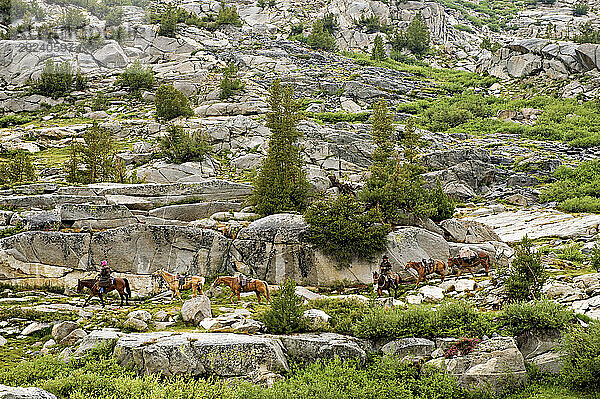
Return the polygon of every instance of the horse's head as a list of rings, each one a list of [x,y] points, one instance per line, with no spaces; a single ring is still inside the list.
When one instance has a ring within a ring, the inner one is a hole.
[[[418,267],[420,264],[420,262],[416,262],[408,261],[405,266],[405,270],[409,270],[409,269]]]
[[[78,279],[77,290],[75,290],[79,293],[81,293],[84,287],[83,283],[82,283],[81,279]]]
[[[372,274],[373,278],[373,283],[376,284],[377,284],[377,283],[379,279],[379,273],[376,271],[375,270]]]
[[[156,270],[153,274],[152,272],[152,278],[154,279],[158,279],[161,275],[163,271],[163,269],[158,269],[160,270]]]

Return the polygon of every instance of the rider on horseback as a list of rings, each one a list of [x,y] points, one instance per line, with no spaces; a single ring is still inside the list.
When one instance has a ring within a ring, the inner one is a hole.
[[[100,289],[100,293],[104,293],[106,287],[110,287],[113,283],[113,279],[111,275],[112,271],[106,260],[101,262],[102,268],[100,273],[97,277],[97,284]]]
[[[382,261],[380,265],[380,271],[381,275],[385,276],[386,279],[390,281],[390,284],[394,287],[395,287],[395,283],[392,278],[391,273],[392,275],[392,266],[388,259],[388,258],[385,254],[382,259]]]

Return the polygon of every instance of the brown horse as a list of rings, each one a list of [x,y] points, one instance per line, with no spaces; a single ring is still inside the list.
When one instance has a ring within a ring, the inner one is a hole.
[[[463,258],[459,256],[455,257],[448,258],[448,267],[457,267],[457,279],[461,275],[464,270],[468,270],[472,275],[474,277],[473,267],[483,267],[487,276],[489,273],[489,269],[491,264],[491,260],[489,254],[484,251],[477,251],[476,255],[473,259]]]
[[[91,292],[89,296],[84,303],[83,307],[87,306],[88,302],[95,296],[99,297],[103,307],[105,306],[103,299],[103,295],[115,290],[119,293],[120,299],[120,306],[123,306],[123,299],[125,299],[126,306],[128,305],[128,301],[131,297],[131,292],[129,283],[126,278],[115,278],[112,279],[112,283],[109,287],[104,287],[103,293],[97,283],[97,279],[82,279],[78,280],[77,292],[80,294],[85,287],[89,288]]]
[[[240,296],[241,292],[256,292],[258,303],[260,303],[261,295],[265,297],[267,301],[270,301],[270,294],[268,284],[264,281],[256,279],[250,279],[245,286],[242,287],[238,278],[239,277],[225,276],[220,276],[212,283],[211,289],[223,284],[229,287],[232,292],[229,298],[233,303],[233,297],[237,296],[238,301],[242,300]]]
[[[205,282],[205,278],[200,276],[186,276],[183,285],[180,286],[180,282],[176,275],[168,272],[161,268],[152,274],[153,279],[158,279],[162,278],[161,285],[163,280],[172,292],[170,303],[174,300],[175,293],[179,300],[183,302],[181,295],[180,290],[187,290],[192,289],[192,297],[196,297],[198,288],[202,296],[203,294],[203,286]]]
[[[373,271],[373,283],[377,293],[378,297],[382,296],[382,291],[386,289],[391,297],[391,290],[394,289],[394,298],[397,298],[398,291],[401,281],[400,277],[397,273],[393,273],[388,277],[382,274],[380,275],[377,271]]]
[[[408,270],[412,268],[417,271],[418,275],[417,281],[415,286],[416,288],[423,279],[427,280],[427,275],[434,273],[441,275],[442,283],[445,279],[446,273],[446,266],[444,262],[438,259],[432,259],[433,264],[426,264],[423,262],[408,262],[405,267],[405,270]]]

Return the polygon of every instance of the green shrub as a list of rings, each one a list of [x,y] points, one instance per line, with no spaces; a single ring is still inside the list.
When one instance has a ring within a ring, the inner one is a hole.
[[[352,113],[344,111],[339,111],[335,112],[325,112],[315,113],[305,112],[306,116],[317,120],[322,122],[329,123],[348,122],[352,123],[361,122],[366,122],[369,118],[371,114],[368,112],[364,112]]]
[[[32,121],[34,119],[28,116],[14,115],[15,114],[11,115],[7,115],[2,117],[0,117],[0,128],[4,128],[17,125],[21,125],[26,124]]]
[[[594,393],[600,392],[600,323],[596,322],[592,322],[587,329],[580,327],[573,328],[569,333],[564,336],[561,348],[564,355],[562,356],[563,366],[563,375],[567,383],[572,387]]]
[[[22,151],[18,151],[13,153],[9,156],[8,160],[0,164],[0,184],[16,184],[36,181],[37,177],[35,171],[30,155],[27,153]]]
[[[516,254],[509,269],[505,285],[505,291],[510,300],[517,301],[535,299],[539,299],[541,289],[547,277],[545,268],[541,261],[541,253],[532,251],[532,241],[526,236],[515,246]]]
[[[312,24],[312,29],[310,35],[306,38],[306,42],[311,48],[316,49],[328,51],[334,51],[337,47],[335,40],[331,33],[325,27],[323,20],[317,20]]]
[[[582,16],[587,14],[589,10],[589,5],[582,1],[581,2],[575,3],[573,6],[572,11],[574,16]]]
[[[135,60],[132,64],[128,65],[118,78],[116,84],[121,87],[126,88],[131,92],[138,92],[143,89],[150,90],[154,88],[155,84],[155,79],[153,70],[149,67],[143,67],[139,60]]]
[[[182,126],[171,125],[167,130],[167,134],[160,139],[160,149],[162,154],[171,162],[179,164],[184,162],[193,161],[199,161],[203,159],[205,155],[209,154],[212,149],[205,135],[198,131],[191,133],[186,133]]]
[[[71,65],[66,61],[59,64],[55,64],[52,59],[48,59],[38,79],[29,82],[32,92],[49,97],[56,98],[63,96],[73,90],[74,76]]]
[[[157,119],[169,121],[181,116],[188,117],[195,115],[189,104],[188,98],[180,91],[174,88],[174,86],[170,84],[162,84],[157,90],[155,96],[156,115]]]
[[[540,300],[533,302],[518,302],[504,306],[502,320],[503,324],[510,334],[515,336],[530,330],[536,330],[538,331],[552,329],[562,329],[567,327],[575,320],[575,316],[573,312],[564,308],[563,306],[555,302],[547,300]]]
[[[68,31],[84,28],[89,22],[80,9],[74,8],[70,8],[65,13],[64,11],[59,20],[59,25]]]
[[[452,218],[454,214],[455,209],[455,205],[454,201],[449,198],[443,190],[438,178],[436,182],[435,186],[429,193],[429,197],[428,202],[431,204],[434,211],[430,216],[431,220],[438,222],[447,219]]]
[[[279,80],[275,80],[270,88],[269,105],[270,110],[267,114],[267,121],[266,126],[271,130],[271,134],[267,156],[263,161],[259,173],[254,182],[254,188],[251,200],[258,214],[267,215],[289,211],[302,211],[306,208],[309,187],[303,167],[304,163],[297,141],[301,134],[296,128],[298,117],[298,104],[293,98],[293,91],[290,86],[282,87]]]
[[[170,37],[174,38],[177,29],[177,25],[178,17],[177,10],[173,7],[169,6],[165,11],[160,14],[159,19],[159,28],[158,35],[163,36]]]
[[[223,100],[227,99],[234,95],[245,87],[245,84],[240,79],[236,77],[238,71],[236,66],[232,63],[223,69],[223,76],[220,82],[220,99]]]
[[[554,177],[558,180],[550,184],[545,187],[540,196],[540,200],[545,202],[550,201],[560,202],[559,207],[570,212],[600,212],[600,160],[591,160],[583,162],[576,167],[572,168],[565,166],[560,166],[554,173]]]
[[[593,249],[592,247],[591,256],[591,261],[590,263],[592,268],[597,271],[600,272],[600,240],[597,236]]]
[[[437,310],[423,306],[410,306],[406,309],[376,307],[370,308],[356,324],[354,334],[358,337],[372,339],[391,339],[405,337],[453,337],[464,336],[468,337],[479,336],[492,333],[496,329],[489,323],[485,316],[479,313],[468,304],[463,302],[451,302],[440,305]]]
[[[103,111],[107,109],[109,105],[109,101],[103,91],[98,91],[92,100],[91,105],[91,109],[94,111]]]
[[[308,307],[322,310],[331,317],[329,322],[335,332],[347,335],[353,335],[355,330],[355,326],[358,320],[360,319],[367,309],[368,305],[361,301],[356,299],[326,298],[309,301]]]
[[[456,24],[452,27],[460,31],[462,31],[470,33],[475,33],[473,29],[470,27],[466,25],[462,24]]]
[[[280,287],[269,308],[263,314],[261,318],[266,327],[271,333],[280,334],[287,334],[301,331],[305,329],[305,320],[303,314],[302,303],[302,299],[294,293],[296,285],[292,280],[287,279]]]
[[[358,29],[363,28],[367,32],[365,33],[387,32],[390,28],[386,25],[381,22],[379,17],[376,15],[366,16],[363,12],[359,20],[354,20],[354,24]]]
[[[582,262],[586,259],[585,255],[581,252],[582,246],[583,248],[583,243],[571,242],[560,247],[555,250],[559,259],[561,259],[573,262]]]
[[[227,6],[223,0],[221,3],[221,7],[219,11],[215,21],[217,26],[226,25],[242,26],[242,22],[240,17],[237,11],[237,7],[235,5]]]
[[[87,129],[83,135],[84,143],[78,143],[72,142],[70,148],[69,160],[65,163],[65,169],[67,173],[67,181],[71,182],[87,184],[101,182],[135,183],[139,182],[135,174],[130,175],[125,172],[125,168],[122,160],[116,158],[117,148],[114,139],[111,133],[107,128],[100,127],[95,120],[92,126]]]
[[[596,44],[600,43],[600,30],[596,29],[592,26],[591,22],[587,22],[579,27],[580,31],[579,34],[574,37],[573,40],[578,43],[589,43]]]
[[[366,211],[364,205],[350,195],[339,195],[335,199],[318,201],[310,206],[305,213],[305,219],[309,226],[308,240],[325,253],[331,256],[338,262],[342,264],[348,264],[354,259],[369,259],[385,249],[386,236],[389,231],[389,227],[380,223],[382,216],[377,214],[376,210]]]
[[[374,40],[374,43],[371,55],[371,59],[377,61],[382,61],[386,59],[387,57],[384,46],[382,37],[378,34]]]
[[[406,48],[414,54],[423,54],[429,49],[430,37],[429,30],[423,21],[422,15],[418,12],[409,24],[405,32],[396,31],[391,43],[394,50],[398,51]]]

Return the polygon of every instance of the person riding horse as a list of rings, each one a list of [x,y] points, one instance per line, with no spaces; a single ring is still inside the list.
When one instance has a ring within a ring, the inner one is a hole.
[[[380,265],[380,272],[384,277],[390,281],[390,284],[395,287],[395,283],[392,278],[392,266],[388,259],[388,257],[384,255],[382,259],[382,261]]]
[[[240,272],[237,272],[233,275],[236,276],[237,274],[238,281],[240,285],[240,287],[245,288],[249,281],[248,277],[244,275],[244,274]]]
[[[111,275],[112,271],[106,260],[101,263],[102,268],[100,273],[97,277],[97,284],[100,289],[100,293],[104,293],[105,289],[109,287],[113,284],[113,279]]]

